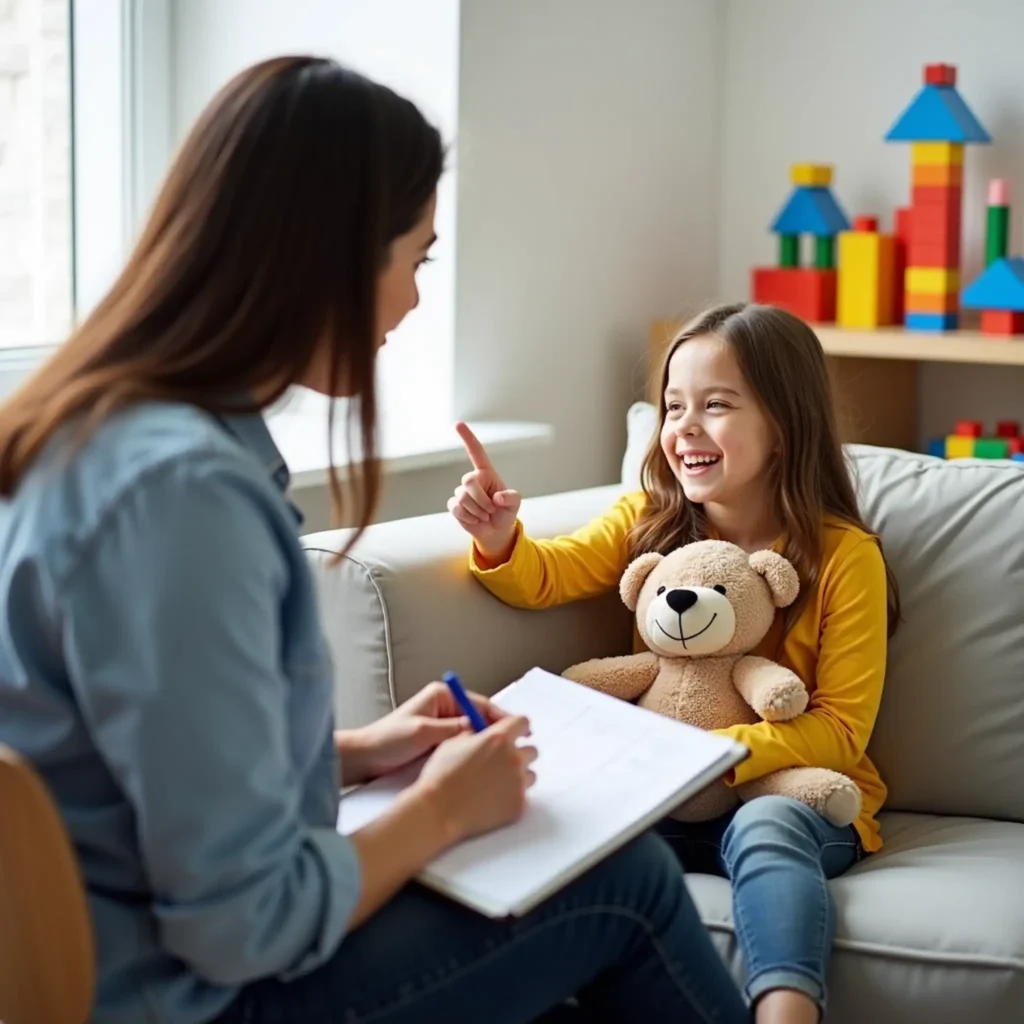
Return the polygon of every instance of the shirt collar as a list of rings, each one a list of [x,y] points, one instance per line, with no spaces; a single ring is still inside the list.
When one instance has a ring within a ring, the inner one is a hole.
[[[258,461],[271,480],[286,499],[300,529],[304,524],[304,516],[295,504],[287,498],[291,477],[286,461],[277,447],[262,415],[254,413],[248,414],[225,415],[219,418],[226,428]]]

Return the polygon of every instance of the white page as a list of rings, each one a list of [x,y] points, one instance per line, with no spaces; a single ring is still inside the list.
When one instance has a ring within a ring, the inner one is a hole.
[[[421,875],[421,881],[494,916],[524,911],[680,803],[745,756],[745,749],[729,740],[648,711],[535,668],[492,698],[502,709],[529,717],[533,735],[526,741],[538,747],[537,783],[529,790],[527,808],[522,817],[510,826],[465,842],[436,858]],[[415,779],[421,767],[421,762],[344,796],[337,825],[342,833],[351,833],[387,809],[400,791]]]

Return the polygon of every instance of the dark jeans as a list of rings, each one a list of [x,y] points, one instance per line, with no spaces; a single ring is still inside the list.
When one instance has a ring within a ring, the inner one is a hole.
[[[854,827],[836,828],[801,802],[783,797],[767,796],[753,800],[726,816],[707,823],[685,824],[668,819],[659,824],[658,831],[670,842],[686,872],[724,875],[732,881],[735,932],[747,969],[746,995],[750,1002],[771,989],[788,988],[805,992],[824,1009],[826,1001],[825,978],[835,930],[834,906],[826,880],[840,875],[860,859],[863,851]]]
[[[536,1020],[574,995],[587,1021],[702,1022],[747,1023],[750,1013],[697,915],[674,854],[660,837],[649,833],[632,842],[522,919],[489,920],[417,885],[410,885],[343,942],[331,960],[310,974],[286,983],[270,979],[248,985],[217,1024],[301,1024],[376,1022],[393,1024],[519,1024]]]

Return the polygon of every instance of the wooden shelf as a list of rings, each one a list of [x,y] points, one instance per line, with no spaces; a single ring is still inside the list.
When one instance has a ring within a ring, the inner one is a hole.
[[[814,329],[828,355],[843,357],[1024,366],[1024,339],[998,340],[979,332],[963,330],[943,333],[927,333],[892,327],[869,330],[846,329],[830,324],[815,324]]]

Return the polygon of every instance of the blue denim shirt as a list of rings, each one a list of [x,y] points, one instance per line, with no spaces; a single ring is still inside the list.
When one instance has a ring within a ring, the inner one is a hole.
[[[284,496],[289,474],[260,416],[218,420],[190,406],[152,403],[116,415],[75,452],[58,439],[37,460],[12,500],[0,505],[0,741],[24,753],[44,776],[71,834],[87,884],[98,949],[97,1024],[206,1021],[220,1013],[244,983],[269,975],[287,978],[313,969],[336,951],[359,893],[359,868],[351,843],[335,831],[338,788],[332,733],[332,675],[310,574],[297,535],[297,515]]]

